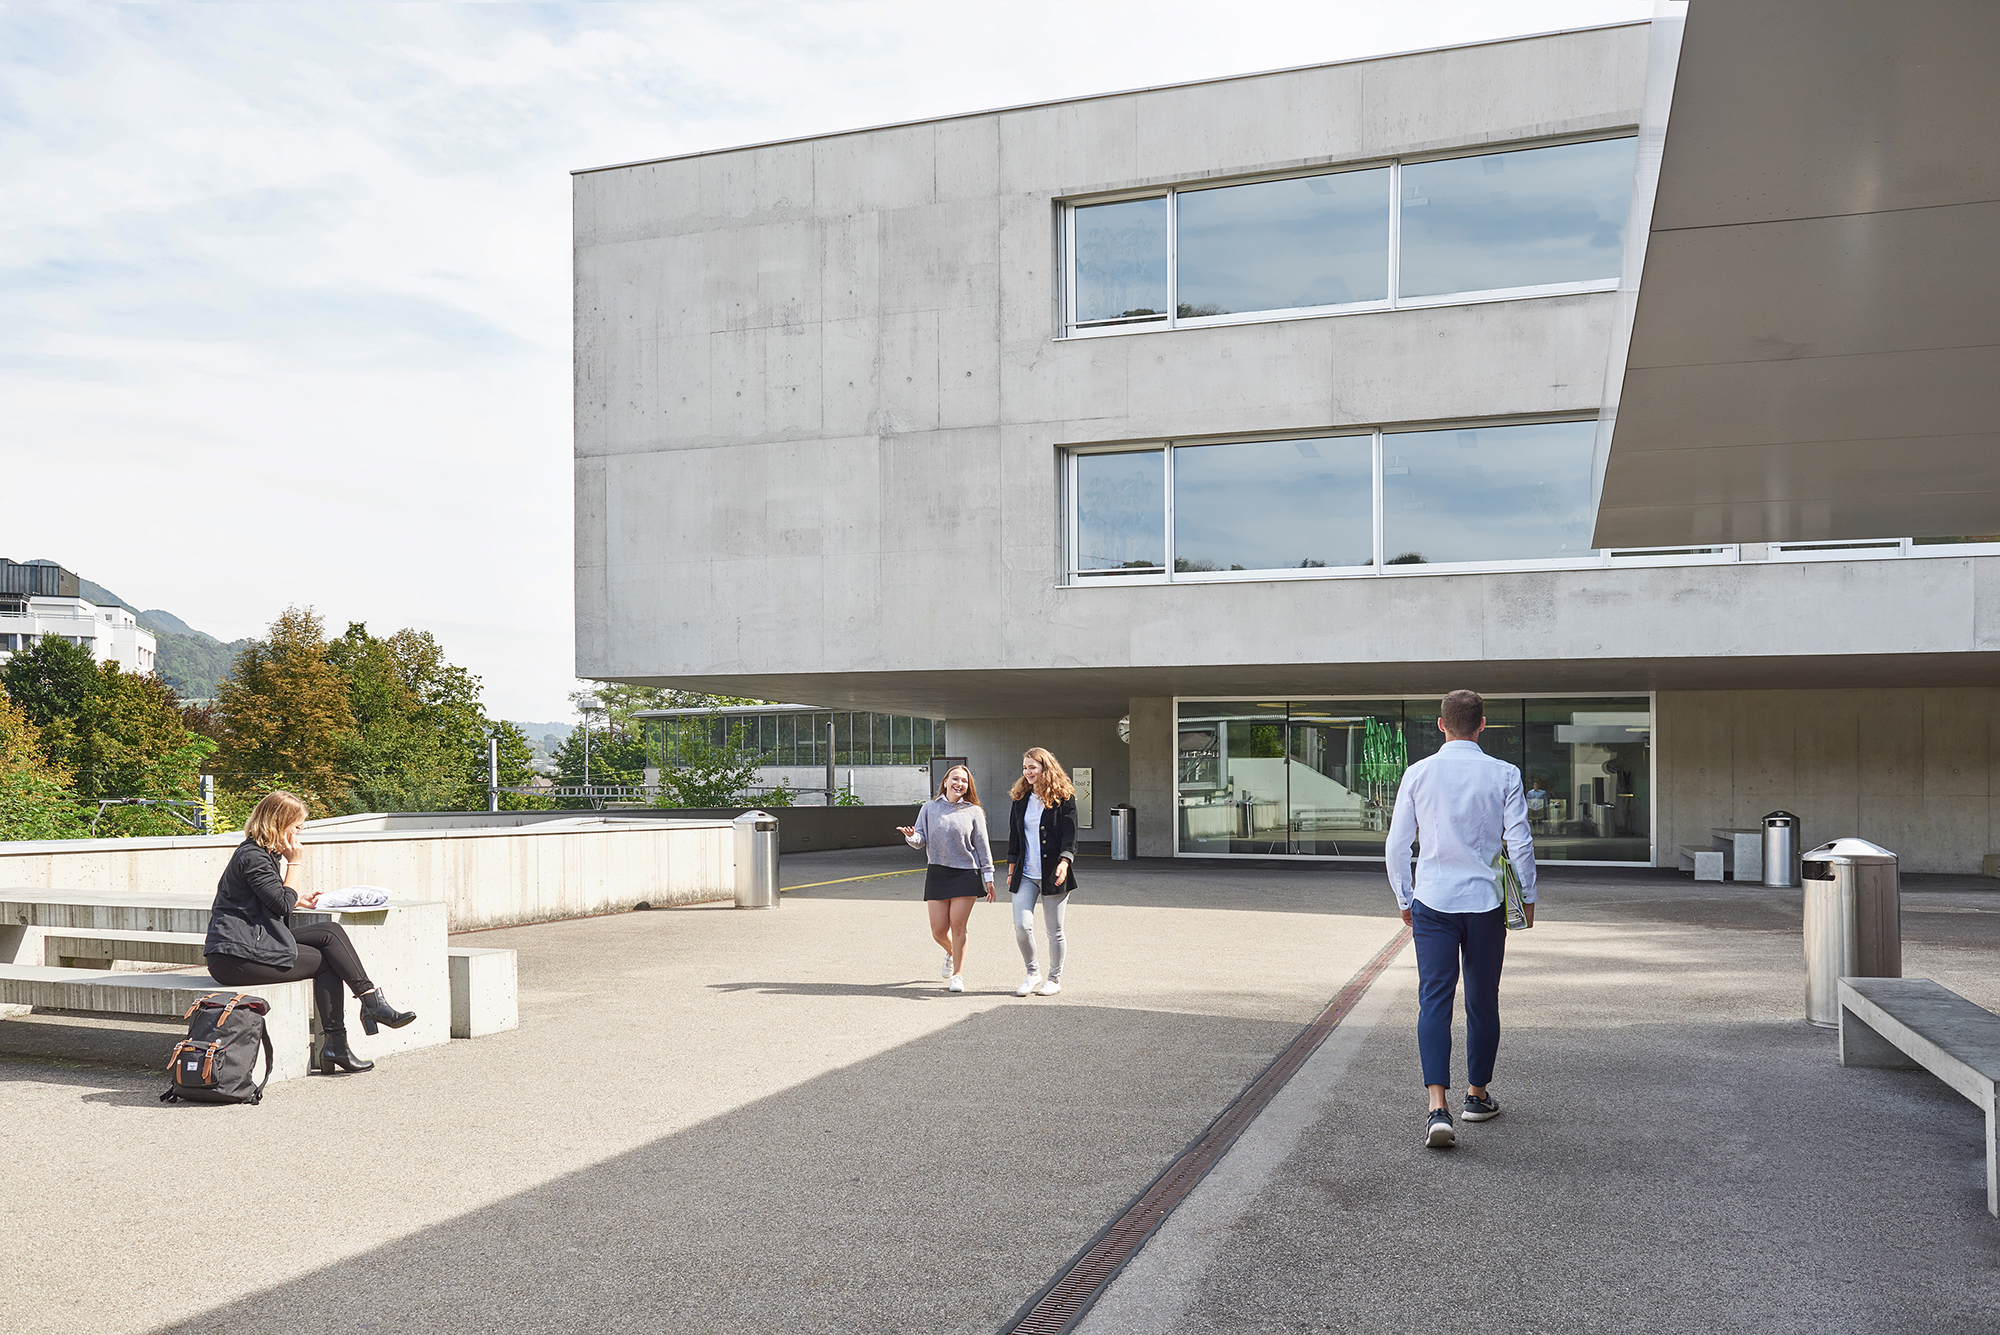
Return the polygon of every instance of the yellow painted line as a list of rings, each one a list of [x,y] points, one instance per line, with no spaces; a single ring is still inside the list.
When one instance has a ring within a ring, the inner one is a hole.
[[[927,868],[914,868],[906,870],[859,876],[793,886],[784,886],[780,889],[786,891],[807,888],[814,888],[830,885],[886,878],[916,874]]]

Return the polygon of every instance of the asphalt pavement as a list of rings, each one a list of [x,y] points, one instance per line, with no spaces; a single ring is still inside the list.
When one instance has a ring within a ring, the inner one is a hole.
[[[522,1029],[384,1061],[373,1072],[277,1085],[261,1108],[162,1107],[150,1065],[164,1031],[35,1017],[0,1022],[0,1107],[12,1160],[0,1206],[10,1277],[0,1331],[402,1331],[997,1332],[1228,1105],[1400,928],[1379,871],[1251,863],[1083,862],[1063,994],[1016,1000],[1021,968],[1003,906],[976,908],[965,995],[944,991],[911,857],[890,848],[786,857],[784,905],[768,912],[709,905],[483,932],[462,940],[521,951]],[[1467,1128],[1449,1153],[1420,1146],[1412,971],[1405,952],[1085,1317],[1082,1331],[1971,1331],[2000,1315],[2000,1224],[1984,1211],[1983,1123],[1973,1106],[1924,1074],[1840,1069],[1831,1034],[1805,1026],[1797,892],[1696,884],[1673,872],[1553,870],[1535,929],[1510,942],[1496,1121]],[[1910,879],[1905,900],[1905,972],[1930,976],[2000,1010],[2000,895],[1975,878]]]

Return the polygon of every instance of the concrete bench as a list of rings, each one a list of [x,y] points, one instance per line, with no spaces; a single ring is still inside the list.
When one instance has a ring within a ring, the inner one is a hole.
[[[49,966],[111,970],[113,961],[191,965],[203,965],[205,933],[125,931],[98,931],[50,930],[43,933],[41,943],[44,962]]]
[[[1725,865],[1725,853],[1720,850],[1693,845],[1679,845],[1679,870],[1694,872],[1694,880],[1719,882],[1724,879]]]
[[[29,1006],[109,1016],[134,1016],[177,1021],[206,994],[243,993],[263,998],[269,1007],[265,1023],[273,1044],[272,1082],[306,1076],[310,1067],[312,1004],[310,981],[227,988],[205,974],[171,973],[130,973],[42,965],[0,964],[0,1004]],[[172,1044],[164,1035],[159,1055],[163,1071]]]
[[[518,1028],[518,980],[517,951],[508,949],[452,948],[447,949],[451,1003],[450,1035],[454,1038],[473,1038]]]
[[[292,917],[297,925],[336,918],[345,927],[370,975],[396,1006],[417,1012],[418,1020],[401,1029],[384,1028],[371,1037],[360,1028],[351,999],[347,1005],[349,1042],[357,1055],[370,1060],[450,1042],[452,1022],[451,987],[447,962],[446,906],[439,902],[393,900],[385,906],[336,910],[300,909]],[[0,888],[0,966],[37,967],[49,957],[48,937],[112,947],[111,959],[140,959],[123,952],[143,949],[140,938],[159,938],[153,949],[163,955],[204,939],[213,902],[212,894],[144,894],[35,888]],[[203,975],[124,974],[137,984],[168,986],[169,977],[207,991],[226,990]],[[61,1002],[13,1002],[0,995],[0,1004],[54,1005],[66,1009],[101,1009],[114,1014],[120,1007],[83,1007]],[[79,949],[59,948],[55,958],[106,959]],[[307,1013],[311,1013],[309,983],[280,985],[308,988]],[[262,995],[259,988],[233,989]],[[108,971],[68,970],[71,974]],[[198,949],[190,963],[201,963]]]
[[[1763,878],[1763,834],[1761,829],[1740,829],[1712,827],[1710,831],[1711,845],[1725,854],[1724,865],[1731,880],[1762,883]]]
[[[1894,1069],[1925,1068],[1983,1110],[1985,1116],[1988,1211],[2000,1217],[2000,1124],[1996,1124],[1996,1083],[2000,1083],[2000,1017],[1927,978],[1843,978],[1838,981],[1840,1012],[1840,1058],[1842,1065]]]

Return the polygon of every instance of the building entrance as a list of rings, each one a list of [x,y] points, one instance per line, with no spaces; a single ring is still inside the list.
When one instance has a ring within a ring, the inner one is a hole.
[[[1266,701],[1177,700],[1177,849],[1181,854],[1380,858],[1403,775],[1411,764],[1437,751],[1445,740],[1436,728],[1436,698]],[[1641,697],[1500,697],[1487,699],[1488,727],[1479,740],[1484,750],[1521,768],[1538,859],[1554,861],[1651,863],[1651,701]]]

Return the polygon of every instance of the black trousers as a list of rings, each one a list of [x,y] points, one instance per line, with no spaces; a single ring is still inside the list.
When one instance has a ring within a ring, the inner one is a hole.
[[[290,970],[223,954],[209,954],[205,958],[212,976],[225,987],[297,981],[310,977],[314,983],[315,1004],[323,1030],[344,1033],[344,999],[341,989],[343,982],[358,998],[374,988],[349,937],[338,922],[325,921],[294,928],[299,954]]]

